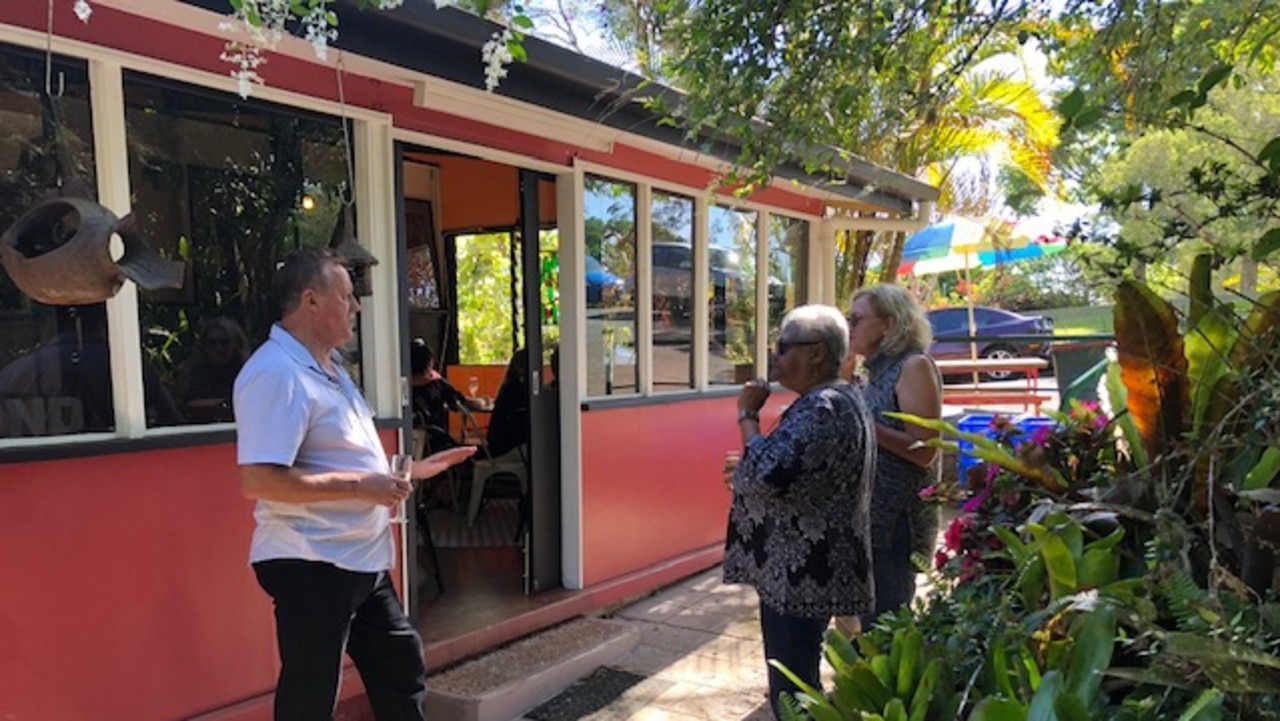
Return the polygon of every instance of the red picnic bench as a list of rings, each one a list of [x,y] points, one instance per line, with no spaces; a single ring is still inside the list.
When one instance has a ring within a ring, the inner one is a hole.
[[[995,371],[1009,371],[1023,374],[1026,382],[1025,388],[982,388],[974,385],[943,387],[943,403],[948,405],[965,406],[1020,405],[1025,409],[1033,406],[1039,415],[1041,405],[1050,401],[1052,396],[1039,392],[1038,379],[1039,371],[1048,367],[1048,361],[1040,358],[1010,358],[1006,359],[951,359],[935,361],[942,375],[974,374]]]

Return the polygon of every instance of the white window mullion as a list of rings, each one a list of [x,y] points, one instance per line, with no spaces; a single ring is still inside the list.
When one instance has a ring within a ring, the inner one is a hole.
[[[693,331],[691,343],[692,347],[694,378],[694,387],[699,390],[707,390],[709,379],[708,363],[709,357],[709,315],[708,308],[709,280],[709,213],[711,205],[705,193],[698,193],[695,197],[694,232],[692,255],[693,277],[691,296],[692,313],[691,320]]]
[[[638,342],[637,351],[639,360],[638,390],[641,395],[650,395],[653,391],[653,352],[652,233],[652,188],[647,184],[638,184],[637,189],[635,266],[636,270],[633,289],[636,312]]]
[[[95,60],[89,63],[90,95],[98,202],[121,218],[131,211],[129,169],[125,117],[125,107],[121,65],[115,61]],[[146,406],[142,370],[143,360],[137,289],[133,283],[127,281],[116,296],[107,302],[108,338],[116,434],[128,438],[140,437],[146,433]],[[124,252],[119,237],[112,236],[112,257],[117,258]]]
[[[756,251],[755,314],[756,318],[755,349],[755,363],[756,377],[765,379],[768,375],[768,360],[769,330],[768,319],[769,263],[769,243],[768,226],[770,215],[768,211],[762,210],[756,214]]]
[[[563,584],[566,589],[577,590],[583,587],[585,573],[582,540],[583,527],[582,508],[583,487],[581,402],[586,393],[585,255],[585,192],[584,173],[576,164],[574,170],[556,175],[557,227],[559,232],[560,294],[560,375],[574,382],[560,385],[561,491],[561,559]]]
[[[356,237],[362,245],[380,261],[370,269],[373,295],[362,299],[361,345],[365,350],[363,362],[368,370],[362,374],[369,401],[380,417],[395,417],[401,413],[399,293],[400,288],[393,180],[394,151],[390,121],[360,121],[353,122],[353,138],[355,166]]]
[[[841,309],[844,300],[835,298],[835,226],[829,219],[823,219],[809,224],[807,260],[808,296],[807,302],[829,304]]]

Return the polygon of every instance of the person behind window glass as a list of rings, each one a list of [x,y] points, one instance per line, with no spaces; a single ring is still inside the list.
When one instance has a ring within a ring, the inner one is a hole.
[[[848,347],[848,328],[842,313],[828,306],[809,305],[796,308],[783,318],[771,368],[775,382],[798,394],[771,433],[762,436],[759,413],[771,390],[763,379],[745,383],[738,400],[738,425],[743,444],[741,458],[731,476],[732,497],[723,566],[724,582],[750,584],[758,592],[765,658],[778,661],[812,687],[821,688],[819,665],[824,632],[833,616],[869,612],[874,601],[869,522],[870,485],[874,470],[874,445],[870,416],[860,389],[837,376]],[[769,700],[775,714],[780,717],[780,695],[797,689],[780,671],[768,666]]]
[[[528,349],[521,348],[513,354],[495,400],[491,419],[486,436],[486,446],[491,456],[498,457],[528,442],[529,429],[528,402]]]
[[[235,378],[248,357],[248,339],[238,323],[227,317],[215,317],[205,323],[194,350],[181,369],[175,387],[175,394],[189,422],[216,422],[233,420],[232,407],[232,390]]]
[[[377,719],[424,719],[425,679],[421,638],[405,615],[389,578],[396,554],[388,513],[412,492],[411,482],[388,475],[389,464],[368,405],[343,367],[339,350],[352,336],[358,305],[348,272],[331,252],[303,249],[288,257],[273,279],[283,315],[244,366],[233,387],[241,493],[257,502],[250,560],[261,587],[273,598],[281,669],[275,696],[276,721],[334,718],[344,650],[358,667]],[[476,449],[462,446],[413,462],[412,478],[432,477],[470,456]]]
[[[27,354],[16,358],[0,370],[0,433],[11,437],[53,435],[110,430],[114,428],[114,406],[112,400],[112,379],[107,332],[105,304],[56,307],[58,333]],[[180,421],[180,413],[152,364],[144,359],[142,368],[148,423],[154,426],[171,425]]]
[[[909,603],[914,595],[916,570],[910,560],[913,552],[928,554],[933,548],[938,526],[936,506],[922,503],[918,493],[938,477],[939,451],[932,447],[911,448],[914,443],[938,436],[936,432],[884,416],[885,412],[899,411],[930,419],[941,418],[941,376],[926,351],[932,340],[929,322],[922,308],[906,290],[896,285],[880,284],[858,290],[852,297],[849,318],[850,356],[862,356],[866,375],[865,393],[876,421],[877,469],[872,495],[871,514],[874,566],[877,594],[874,612],[860,619],[864,628],[878,615]]]

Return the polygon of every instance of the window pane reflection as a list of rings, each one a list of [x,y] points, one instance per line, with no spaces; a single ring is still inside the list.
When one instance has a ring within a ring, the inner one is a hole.
[[[708,286],[710,295],[709,380],[711,384],[738,384],[755,377],[756,309],[756,238],[757,212],[717,206],[710,207],[709,218]]]
[[[634,307],[636,192],[635,185],[589,176],[585,180],[585,268],[587,375],[587,395],[594,396],[638,393],[638,382],[636,343],[636,321]]]
[[[50,306],[31,299],[14,284],[7,273],[0,273],[0,437],[33,437],[111,431],[115,426],[105,304],[74,306]],[[57,104],[57,117],[45,91],[45,55],[0,44],[0,230],[4,230],[43,200],[58,195],[57,177],[77,178],[90,187],[95,178],[86,63],[55,57],[51,77],[64,90]],[[60,167],[57,159],[59,134],[67,152],[70,167]],[[29,247],[24,244],[18,249],[29,257],[37,257],[50,249]]]
[[[783,316],[798,305],[807,302],[807,280],[806,271],[808,222],[779,216],[770,216],[768,226],[768,258],[769,262],[767,327],[770,338],[776,338]]]
[[[187,277],[183,288],[140,293],[139,308],[144,358],[164,383],[147,389],[148,404],[160,405],[159,395],[168,392],[181,415],[181,424],[231,421],[231,385],[247,354],[265,338],[278,313],[269,287],[277,263],[297,247],[328,247],[332,238],[341,238],[345,221],[342,199],[347,177],[340,121],[219,93],[127,72],[124,80],[132,201],[142,234],[160,253],[186,261]],[[358,332],[346,352],[358,381]]]
[[[653,385],[655,391],[687,389],[693,387],[692,358],[692,291],[694,275],[692,252],[694,219],[694,201],[690,198],[654,191],[652,195],[652,295],[653,317]]]

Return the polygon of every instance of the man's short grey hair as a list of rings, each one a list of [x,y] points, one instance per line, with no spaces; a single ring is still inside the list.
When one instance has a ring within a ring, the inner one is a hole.
[[[839,310],[830,306],[818,304],[811,304],[798,307],[787,313],[782,321],[778,336],[794,341],[820,341],[826,348],[828,369],[834,376],[838,371],[841,363],[849,350],[849,332],[847,320]]]

